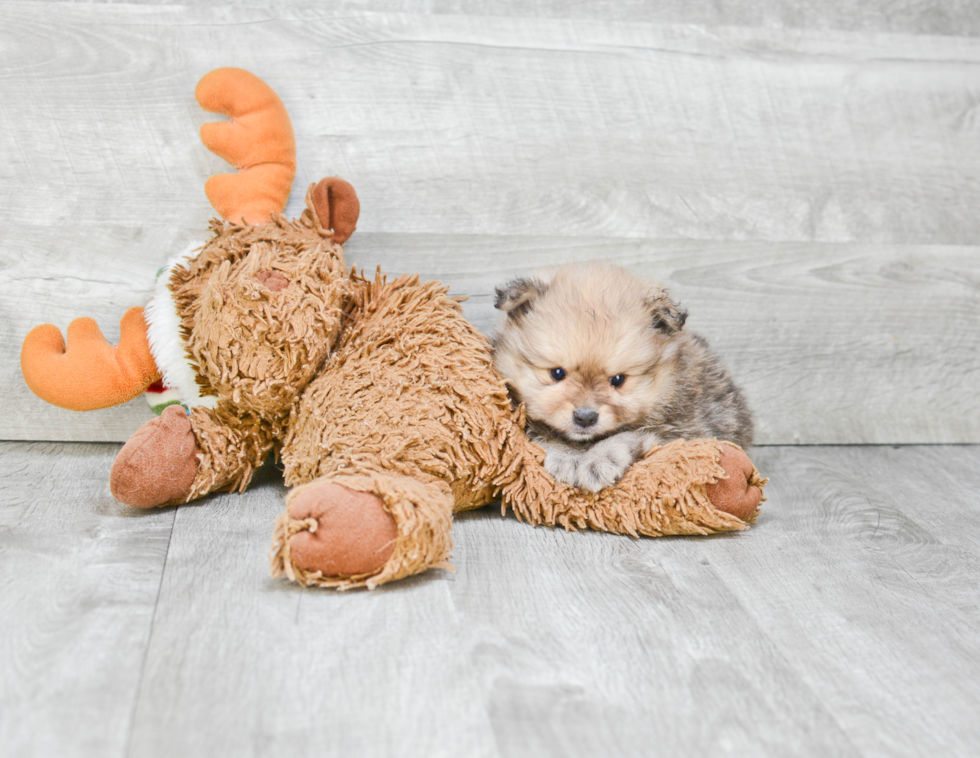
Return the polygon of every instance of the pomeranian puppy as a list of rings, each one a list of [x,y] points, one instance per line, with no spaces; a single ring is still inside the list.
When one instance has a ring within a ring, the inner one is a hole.
[[[703,338],[683,329],[688,314],[658,285],[645,283],[621,267],[598,262],[557,268],[550,277],[517,279],[497,289],[495,306],[507,314],[494,339],[494,360],[514,399],[525,404],[530,437],[546,451],[545,468],[556,479],[595,492],[618,481],[630,465],[653,447],[677,439],[716,438],[731,441],[746,449],[752,445],[753,421],[741,392]]]

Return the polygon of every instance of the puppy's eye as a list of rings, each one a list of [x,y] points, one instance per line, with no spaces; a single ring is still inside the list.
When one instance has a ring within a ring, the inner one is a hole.
[[[564,368],[554,368],[550,370],[550,375],[552,379],[556,382],[560,382],[566,377],[567,373]]]
[[[624,374],[617,374],[609,379],[610,384],[614,387],[617,388],[621,387],[625,383],[626,377]]]

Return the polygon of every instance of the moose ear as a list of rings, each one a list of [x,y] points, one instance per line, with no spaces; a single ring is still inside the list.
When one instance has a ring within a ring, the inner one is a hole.
[[[355,230],[360,210],[359,200],[353,186],[348,182],[338,177],[329,177],[310,187],[307,194],[307,204],[316,215],[322,228],[332,231],[332,241],[342,245]]]
[[[654,328],[669,335],[679,332],[685,324],[688,314],[680,305],[670,298],[666,291],[657,287],[646,297],[646,302],[651,314],[651,322]]]
[[[494,305],[498,309],[507,313],[509,318],[517,318],[524,315],[533,308],[534,301],[546,291],[547,287],[543,282],[537,279],[528,279],[520,278],[513,280],[504,286],[496,288],[496,297]]]

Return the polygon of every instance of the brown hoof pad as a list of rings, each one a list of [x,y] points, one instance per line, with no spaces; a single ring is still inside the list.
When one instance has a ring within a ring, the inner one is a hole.
[[[184,502],[189,494],[200,464],[199,451],[189,418],[182,406],[177,405],[166,408],[160,417],[147,422],[137,430],[116,456],[110,475],[110,490],[117,500],[132,507],[147,508]]]
[[[315,519],[317,523],[315,530],[303,530],[290,538],[289,547],[292,565],[305,571],[318,571],[326,577],[345,577],[375,573],[384,566],[394,551],[397,535],[395,520],[384,509],[381,500],[373,494],[352,490],[338,484],[325,482],[301,488],[289,501],[287,507],[290,518],[296,520]]]
[[[718,510],[728,513],[744,520],[752,516],[758,508],[762,497],[762,491],[759,487],[748,484],[754,467],[747,455],[739,449],[726,445],[721,448],[719,463],[728,476],[706,487],[706,493],[713,506]]]

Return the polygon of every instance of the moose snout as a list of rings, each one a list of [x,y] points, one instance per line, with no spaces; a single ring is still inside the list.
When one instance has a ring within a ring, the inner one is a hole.
[[[281,273],[271,269],[259,271],[256,277],[260,283],[272,291],[277,292],[288,286],[290,280]]]
[[[581,408],[576,408],[572,414],[573,420],[577,426],[584,428],[592,427],[597,422],[599,415],[596,409],[589,407],[583,407]]]

